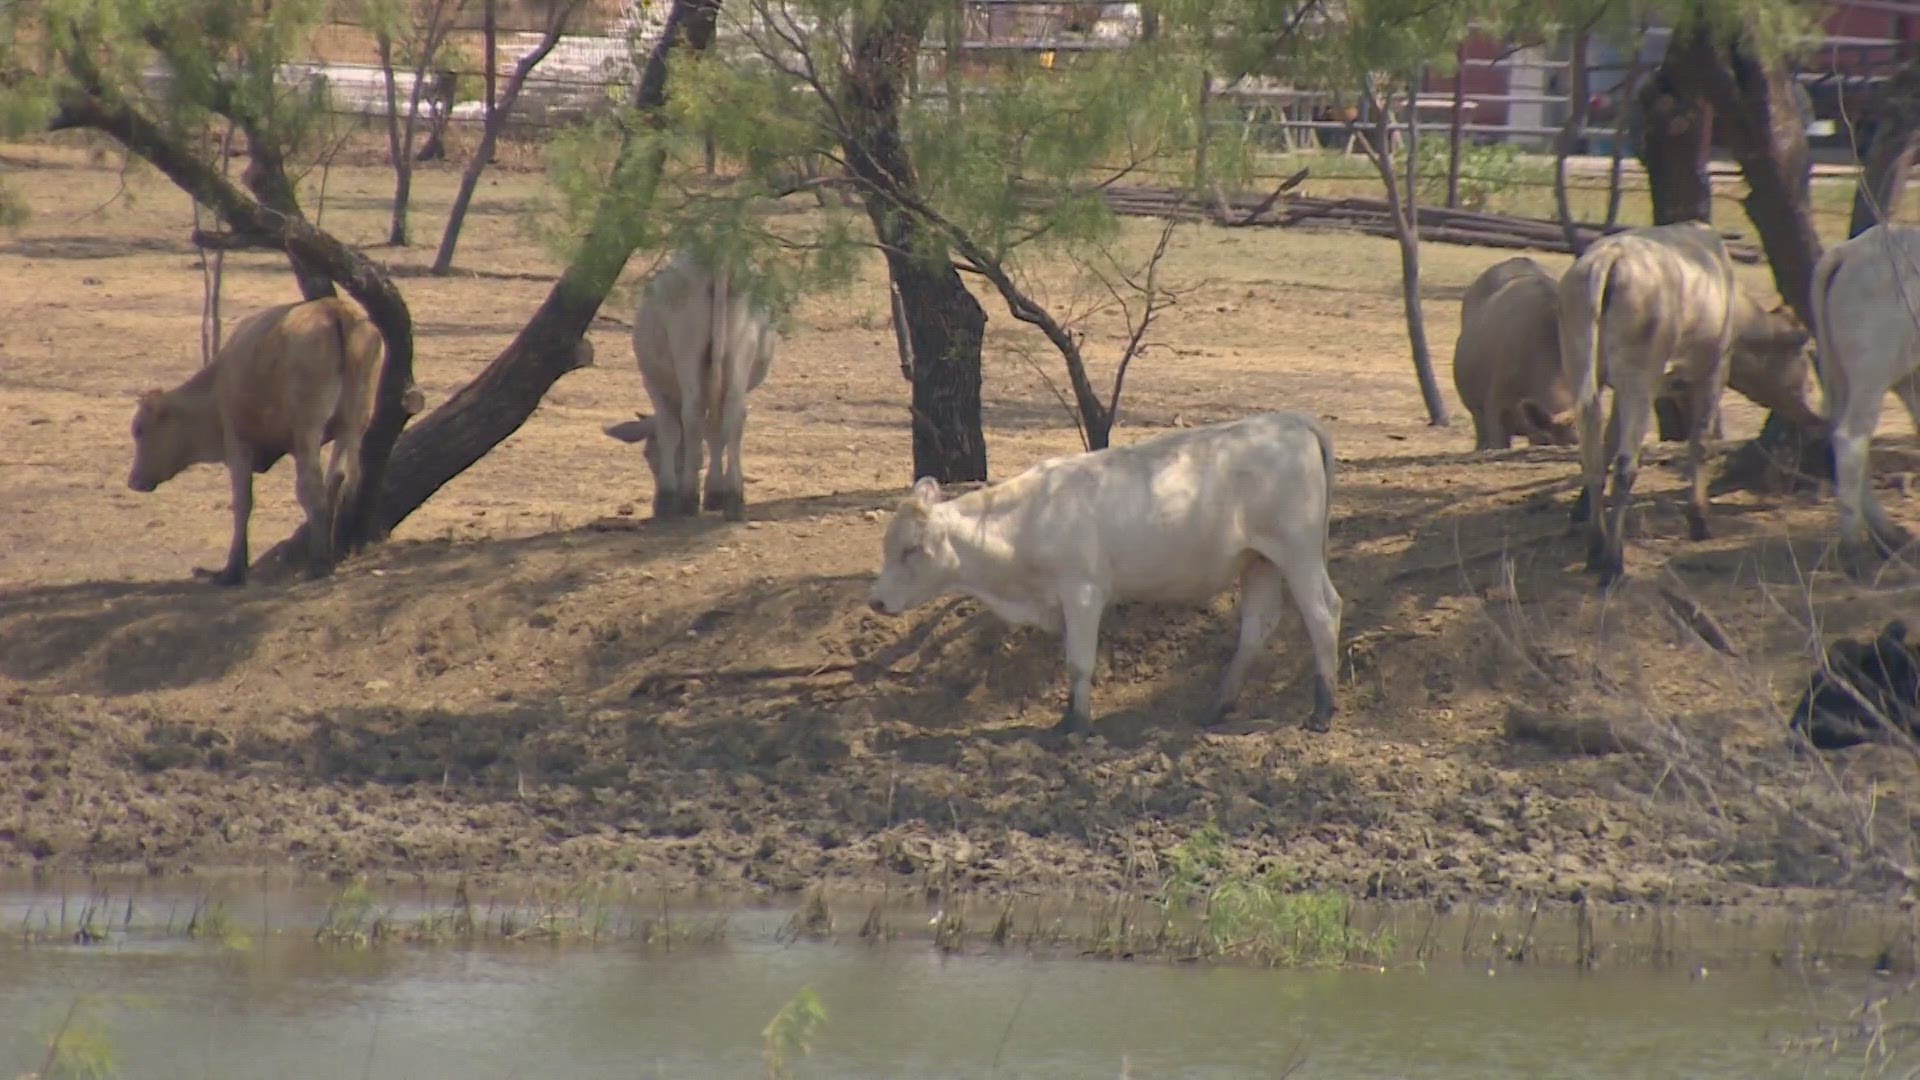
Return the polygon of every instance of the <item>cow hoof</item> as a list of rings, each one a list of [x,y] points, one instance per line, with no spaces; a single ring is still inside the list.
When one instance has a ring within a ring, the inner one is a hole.
[[[217,587],[228,588],[238,587],[244,585],[246,580],[246,572],[245,568],[239,569],[227,568],[217,572],[209,572],[196,569],[196,576],[203,576]]]
[[[1332,710],[1321,712],[1316,710],[1308,716],[1302,725],[1304,729],[1310,732],[1323,734],[1331,731],[1333,723],[1334,714]]]
[[[1040,740],[1043,745],[1057,747],[1091,734],[1091,724],[1090,717],[1080,714],[1069,708],[1056,723],[1042,733]]]
[[[726,520],[734,522],[745,521],[746,515],[744,494],[737,492],[708,492],[703,503],[704,510],[721,512]]]
[[[674,493],[657,493],[653,501],[653,515],[656,519],[669,520],[695,516],[697,509],[697,500],[683,500]]]
[[[1689,538],[1695,542],[1705,541],[1712,538],[1711,530],[1704,519],[1689,520]]]

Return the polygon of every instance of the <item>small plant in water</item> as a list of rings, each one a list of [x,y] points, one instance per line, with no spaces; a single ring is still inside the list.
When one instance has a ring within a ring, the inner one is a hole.
[[[1248,958],[1271,964],[1294,966],[1335,964],[1358,958],[1378,961],[1391,953],[1393,940],[1383,931],[1367,933],[1349,925],[1350,903],[1337,893],[1298,889],[1289,869],[1277,864],[1258,871],[1234,867],[1223,833],[1211,822],[1169,852],[1170,873],[1161,890],[1161,908],[1170,918],[1197,922],[1194,950],[1204,955]]]
[[[94,1003],[86,998],[76,998],[58,1027],[46,1037],[46,1055],[40,1070],[26,1075],[33,1080],[105,1080],[118,1075],[117,1056]]]
[[[826,1011],[811,986],[804,986],[780,1008],[763,1030],[764,1055],[770,1080],[778,1080],[791,1075],[789,1061],[796,1055],[803,1056],[810,1053],[812,1042],[819,1027],[826,1020]]]

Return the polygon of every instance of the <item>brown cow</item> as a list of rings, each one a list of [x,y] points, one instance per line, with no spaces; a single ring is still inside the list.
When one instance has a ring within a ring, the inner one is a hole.
[[[175,389],[143,392],[131,426],[136,450],[127,485],[135,491],[150,492],[193,464],[225,462],[232,484],[233,535],[225,567],[211,577],[220,586],[242,585],[248,570],[248,524],[252,507],[252,478],[291,452],[296,464],[296,494],[307,516],[310,557],[320,566],[334,558],[336,515],[358,487],[361,442],[372,415],[383,350],[380,334],[355,304],[333,297],[270,307],[241,321],[211,362]],[[402,400],[409,415],[424,405],[420,390],[410,386]],[[320,467],[320,447],[331,441],[334,448],[324,477]]]
[[[1453,375],[1457,392],[1474,421],[1476,450],[1508,448],[1514,436],[1524,436],[1531,445],[1577,445],[1572,396],[1559,365],[1557,280],[1530,258],[1516,256],[1489,267],[1468,287],[1463,298],[1460,336],[1455,346]]]

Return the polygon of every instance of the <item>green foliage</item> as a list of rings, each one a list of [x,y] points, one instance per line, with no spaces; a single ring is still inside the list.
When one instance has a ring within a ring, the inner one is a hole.
[[[775,1080],[790,1075],[789,1062],[793,1057],[808,1054],[819,1027],[826,1021],[826,1011],[811,986],[804,986],[780,1008],[762,1031],[764,1047],[763,1054],[770,1080]]]
[[[1459,189],[1462,208],[1473,210],[1487,210],[1493,198],[1527,185],[1545,184],[1551,180],[1551,169],[1536,160],[1523,155],[1517,147],[1508,143],[1481,145],[1464,142],[1461,147]],[[1444,201],[1449,160],[1447,139],[1428,137],[1421,140],[1417,153],[1420,178],[1420,200],[1427,205],[1435,205]]]
[[[1298,889],[1289,870],[1276,864],[1257,871],[1236,866],[1220,829],[1211,823],[1168,852],[1169,875],[1161,890],[1161,905],[1172,916],[1199,919],[1203,950],[1214,955],[1244,957],[1280,966],[1314,966],[1342,963],[1357,958],[1377,961],[1391,954],[1394,942],[1385,932],[1367,933],[1349,925],[1350,903],[1340,894]]]
[[[82,87],[112,103],[131,105],[210,160],[219,153],[213,141],[196,138],[221,117],[228,117],[290,161],[323,141],[318,137],[330,121],[317,79],[299,83],[285,77],[285,65],[312,55],[311,36],[324,15],[324,0],[282,0],[264,8],[251,0],[51,0],[35,5],[0,5],[0,136],[15,136],[45,127],[62,95]]]
[[[801,291],[843,287],[872,243],[872,223],[863,207],[829,196],[818,178],[844,175],[847,135],[860,124],[844,51],[860,19],[916,21],[921,14],[952,15],[949,6],[921,0],[773,0],[763,8],[737,8],[739,39],[699,60],[670,67],[667,107],[657,132],[618,111],[555,147],[551,160],[560,198],[558,239],[576,237],[620,182],[612,178],[619,130],[658,156],[661,172],[654,198],[636,210],[631,232],[642,249],[691,248],[729,267],[780,311]],[[1012,262],[1028,251],[1074,253],[1108,243],[1117,235],[1117,221],[1096,186],[1121,176],[1151,172],[1157,182],[1190,174],[1201,132],[1199,68],[1190,54],[1139,47],[1060,60],[1050,69],[1025,55],[945,81],[925,77],[901,105],[901,135],[913,169],[914,206],[880,205],[880,212],[914,215],[931,226],[915,231],[922,258],[945,259],[958,233],[994,261]],[[1231,181],[1249,170],[1249,158],[1236,133],[1215,133],[1208,148],[1208,175]],[[808,213],[782,212],[775,199],[803,200]],[[704,168],[709,139],[719,166],[714,178]]]

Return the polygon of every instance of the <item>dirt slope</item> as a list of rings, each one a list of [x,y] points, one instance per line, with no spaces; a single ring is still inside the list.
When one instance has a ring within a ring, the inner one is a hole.
[[[1912,758],[1871,746],[1828,757],[1831,773],[1785,752],[1780,717],[1807,668],[1810,618],[1827,634],[1866,629],[1907,608],[1911,573],[1863,586],[1812,566],[1832,525],[1832,504],[1811,497],[1731,495],[1715,501],[1716,540],[1687,542],[1672,468],[1646,471],[1628,588],[1605,597],[1580,571],[1581,545],[1563,535],[1576,458],[1566,449],[1473,454],[1469,426],[1425,427],[1408,369],[1391,242],[1286,232],[1185,232],[1166,273],[1205,284],[1163,324],[1164,346],[1134,368],[1121,440],[1282,406],[1327,419],[1342,462],[1332,576],[1348,602],[1340,717],[1329,736],[1303,733],[1310,661],[1297,622],[1284,623],[1235,730],[1203,733],[1191,725],[1232,645],[1230,594],[1204,609],[1127,607],[1108,617],[1095,696],[1099,737],[1060,751],[1034,744],[1065,698],[1056,640],[1003,626],[963,602],[885,621],[863,606],[886,514],[907,483],[904,400],[874,267],[852,293],[806,301],[756,404],[746,451],[751,521],[654,525],[641,457],[597,430],[645,403],[624,336],[629,300],[612,303],[594,337],[600,364],[563,380],[527,427],[369,554],[327,579],[217,592],[186,578],[224,552],[226,487],[219,469],[196,469],[146,497],[124,488],[132,394],[180,380],[197,364],[198,273],[175,192],[136,178],[136,202],[93,214],[119,180],[77,155],[8,154],[39,215],[0,255],[0,736],[0,865],[189,867],[289,862],[324,870],[640,871],[663,880],[790,888],[825,879],[1088,892],[1153,881],[1166,847],[1217,820],[1246,860],[1283,860],[1308,882],[1391,896],[1515,893],[1732,901],[1779,887],[1888,881],[1857,840],[1871,783],[1873,843],[1898,852],[1911,840]],[[420,326],[419,379],[435,405],[505,344],[554,271],[516,225],[534,182],[508,174],[488,189],[461,258],[483,272],[442,281],[413,274],[425,251],[390,252]],[[1076,445],[1041,376],[1057,377],[1042,343],[993,312],[987,385],[994,476]],[[1431,248],[1428,310],[1440,357],[1449,356],[1461,288],[1500,252]],[[357,240],[379,235],[381,176],[345,169],[330,178],[327,222]],[[270,255],[230,257],[227,317],[291,296],[291,282]],[[1736,640],[1739,658],[1712,652],[1669,614],[1661,582],[1706,606]],[[257,481],[256,551],[294,522],[289,465]],[[430,172],[417,216],[436,220],[452,177]],[[1730,396],[1728,435],[1750,435],[1759,417]],[[1920,518],[1898,489],[1888,491],[1896,517]],[[1907,469],[1883,446],[1884,481]],[[1075,297],[1063,273],[1050,299]]]

